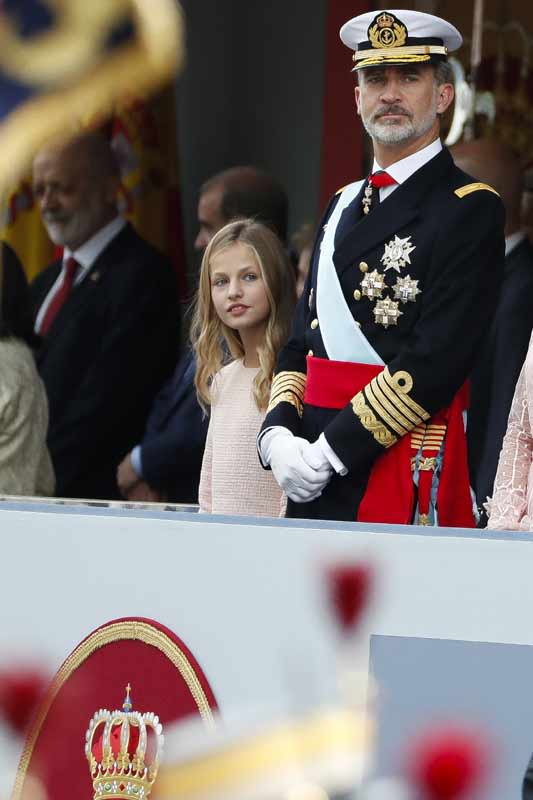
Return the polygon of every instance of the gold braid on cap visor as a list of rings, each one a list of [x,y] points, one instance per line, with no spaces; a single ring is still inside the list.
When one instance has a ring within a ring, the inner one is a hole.
[[[432,55],[448,56],[448,48],[440,45],[419,45],[417,46],[396,47],[375,49],[365,49],[356,51],[353,56],[353,60],[357,69],[368,66],[378,66],[384,63],[417,63],[429,61]]]

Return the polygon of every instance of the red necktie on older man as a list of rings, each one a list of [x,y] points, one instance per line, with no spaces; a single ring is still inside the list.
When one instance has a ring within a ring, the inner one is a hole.
[[[394,185],[398,182],[395,179],[385,171],[380,170],[372,174],[368,178],[362,202],[364,214],[368,214],[372,208],[379,204],[379,189]]]
[[[69,257],[65,263],[64,268],[63,279],[51,301],[45,313],[38,332],[42,336],[46,336],[51,326],[57,315],[71,293],[76,276],[80,265],[73,257]]]

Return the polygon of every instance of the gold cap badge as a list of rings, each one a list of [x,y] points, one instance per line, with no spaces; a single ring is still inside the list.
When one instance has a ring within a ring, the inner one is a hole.
[[[385,48],[400,47],[405,44],[408,34],[406,26],[392,14],[385,12],[376,17],[368,29],[368,38],[373,48]]]

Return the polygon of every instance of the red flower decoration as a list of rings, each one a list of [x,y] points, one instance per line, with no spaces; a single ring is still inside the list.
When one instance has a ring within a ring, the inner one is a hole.
[[[328,581],[330,598],[335,615],[342,629],[347,633],[358,624],[360,618],[368,603],[373,576],[371,568],[366,564],[351,564],[349,565],[340,565],[329,568],[327,577]]]
[[[448,728],[434,731],[421,737],[413,746],[408,767],[410,778],[424,800],[459,800],[467,797],[472,790],[476,788],[488,767],[488,754],[486,744],[478,734],[457,729]]]
[[[32,717],[48,683],[48,678],[39,669],[32,667],[13,667],[0,670],[0,714],[13,729],[20,735],[24,733]]]

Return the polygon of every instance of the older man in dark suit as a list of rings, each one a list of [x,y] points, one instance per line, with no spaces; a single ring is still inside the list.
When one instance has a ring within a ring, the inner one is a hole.
[[[118,214],[116,200],[120,174],[107,140],[93,132],[65,143],[49,145],[36,154],[33,167],[34,190],[46,228],[54,244],[64,247],[63,257],[41,273],[31,285],[35,315],[35,330],[42,340],[37,356],[38,366],[48,392],[50,411],[49,445],[56,472],[58,495],[114,499],[119,496],[115,476],[116,464],[139,438],[153,397],[175,362],[179,333],[179,311],[175,278],[170,263],[146,241]]]

